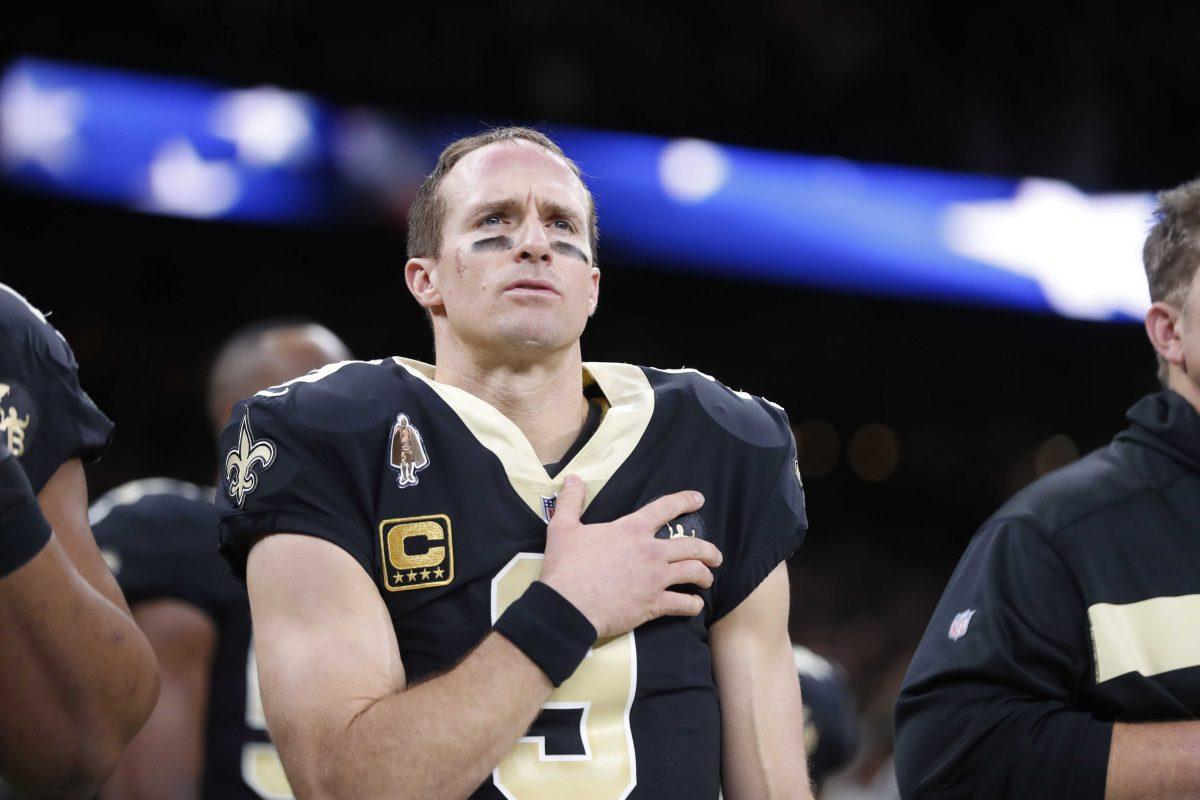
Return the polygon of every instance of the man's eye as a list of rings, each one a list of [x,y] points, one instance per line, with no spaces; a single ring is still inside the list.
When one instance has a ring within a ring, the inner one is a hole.
[[[574,232],[575,228],[568,220],[562,219],[558,219],[553,222],[553,225],[557,228],[569,232]]]
[[[489,226],[501,224],[503,221],[503,216],[496,214],[490,215],[483,218],[480,223],[482,225]]]

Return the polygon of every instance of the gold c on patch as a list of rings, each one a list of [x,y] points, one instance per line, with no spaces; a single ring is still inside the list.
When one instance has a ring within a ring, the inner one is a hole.
[[[390,591],[403,591],[448,585],[453,579],[452,529],[449,517],[445,515],[426,516],[383,520],[379,526],[381,551],[383,555],[384,585]]]

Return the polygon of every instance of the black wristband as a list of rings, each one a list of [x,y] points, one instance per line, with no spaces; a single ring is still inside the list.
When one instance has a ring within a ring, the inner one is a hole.
[[[20,568],[41,551],[50,539],[51,529],[41,511],[24,471],[18,461],[6,448],[0,447],[0,578],[6,576]]]
[[[598,633],[586,616],[554,589],[540,581],[534,581],[526,591],[509,606],[492,627],[516,646],[542,670],[557,688],[572,675],[597,639]]]

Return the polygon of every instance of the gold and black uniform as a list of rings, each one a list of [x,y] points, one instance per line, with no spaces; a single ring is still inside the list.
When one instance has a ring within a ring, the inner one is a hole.
[[[267,735],[252,646],[250,609],[245,587],[235,580],[218,553],[214,539],[219,517],[212,501],[213,489],[162,477],[133,481],[111,490],[95,502],[88,513],[95,537],[131,608],[136,612],[140,603],[166,600],[186,604],[207,616],[217,633],[210,671],[204,735],[204,758],[201,795],[205,800],[288,800],[292,795],[277,754]]]
[[[721,716],[711,666],[707,629],[746,598],[771,570],[800,546],[806,527],[803,492],[796,469],[794,441],[783,409],[691,370],[664,371],[614,363],[585,363],[584,385],[606,408],[592,437],[551,477],[515,424],[478,397],[432,380],[433,368],[404,358],[331,365],[237,404],[219,450],[225,480],[218,493],[222,551],[237,574],[244,575],[247,552],[263,534],[292,531],[328,540],[353,556],[376,584],[391,617],[410,681],[450,668],[485,636],[500,613],[539,575],[546,531],[563,475],[577,473],[588,488],[584,523],[612,521],[667,493],[693,488],[705,494],[705,506],[660,535],[695,535],[710,539],[725,555],[699,617],[658,619],[624,635],[601,639],[571,678],[556,690],[528,733],[506,756],[472,798],[592,798],[602,800],[718,797],[720,783]]]
[[[63,337],[47,321],[44,315],[8,286],[0,283],[0,440],[19,460],[35,493],[39,492],[63,463],[77,457],[88,463],[102,455],[111,440],[114,425],[96,406],[80,385],[74,354]]]

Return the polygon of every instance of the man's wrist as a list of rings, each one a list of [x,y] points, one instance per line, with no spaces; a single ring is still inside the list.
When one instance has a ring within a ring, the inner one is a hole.
[[[518,648],[543,671],[555,686],[559,686],[570,677],[597,639],[597,630],[584,614],[557,591],[546,583],[537,580],[497,618],[493,628]]]

